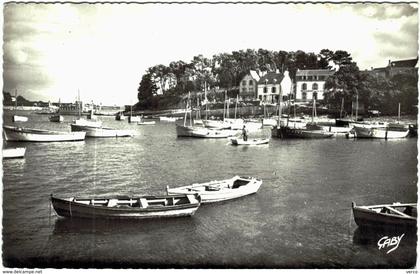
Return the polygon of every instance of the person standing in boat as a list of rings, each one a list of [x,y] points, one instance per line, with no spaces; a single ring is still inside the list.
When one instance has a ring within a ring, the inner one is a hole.
[[[244,124],[242,131],[242,136],[244,141],[247,141],[248,136],[247,133],[246,127]]]

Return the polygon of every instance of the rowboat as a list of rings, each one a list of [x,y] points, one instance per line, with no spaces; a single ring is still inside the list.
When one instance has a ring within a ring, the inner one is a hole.
[[[22,147],[18,148],[3,148],[2,153],[3,155],[3,159],[16,158],[23,158],[25,154],[26,150],[26,148]]]
[[[173,195],[151,196],[128,197],[92,198],[58,198],[51,195],[50,199],[54,209],[59,216],[73,218],[109,219],[140,219],[172,217],[192,216],[200,205],[201,201],[199,196],[190,192],[188,195]]]
[[[180,117],[172,117],[160,116],[159,119],[160,121],[171,122],[175,122],[177,120],[182,118]]]
[[[64,121],[64,117],[60,115],[53,115],[49,117],[49,121],[54,122],[62,122]]]
[[[46,130],[38,129],[25,128],[9,126],[4,125],[3,128],[5,135],[5,139],[8,141],[18,141],[41,142],[47,142],[70,141],[81,141],[85,139],[86,132],[63,132]]]
[[[157,123],[154,121],[141,121],[136,124],[141,125],[153,125]]]
[[[71,131],[74,132],[86,132],[86,137],[98,138],[117,137],[131,137],[135,135],[135,132],[131,130],[123,130],[115,129],[107,127],[95,127],[72,124],[71,125]]]
[[[28,117],[24,116],[13,115],[12,120],[14,122],[26,122],[28,121]]]
[[[355,222],[358,226],[362,227],[366,227],[379,226],[386,227],[390,226],[393,227],[416,227],[417,221],[417,203],[397,203],[380,205],[362,206],[357,206],[355,202],[352,202],[352,208]]]
[[[235,132],[230,130],[225,130],[211,129],[203,127],[197,126],[188,126],[178,125],[177,123],[176,128],[177,137],[185,137],[206,138],[227,138],[232,136],[236,133]]]
[[[248,138],[248,139],[249,140],[245,141],[241,138],[242,139],[237,138],[233,138],[231,139],[230,140],[232,145],[258,145],[267,144],[269,143],[269,139],[268,138],[262,139],[257,139],[259,138],[253,139]]]
[[[407,128],[403,128],[381,127],[364,127],[354,126],[355,136],[358,138],[365,138],[386,139],[394,139],[405,138],[407,137],[409,133],[409,129]]]
[[[250,177],[246,177],[234,176],[233,178],[222,180],[203,183],[195,184],[174,188],[169,188],[168,185],[166,189],[168,195],[179,194],[199,194],[201,198],[201,203],[210,203],[228,200],[237,198],[256,193],[262,184],[262,180],[256,178]]]

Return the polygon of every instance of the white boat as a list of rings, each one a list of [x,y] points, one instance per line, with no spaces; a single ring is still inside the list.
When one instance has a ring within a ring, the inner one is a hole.
[[[3,148],[2,153],[3,151],[3,159],[14,158],[23,158],[25,154],[26,150],[26,148],[22,147],[18,148]]]
[[[258,145],[267,144],[269,143],[269,139],[267,138],[262,139],[260,138],[249,138],[249,136],[247,141],[242,140],[244,139],[242,138],[231,138],[230,140],[232,145]]]
[[[370,128],[355,126],[354,129],[356,138],[365,138],[386,139],[396,139],[405,138],[407,137],[409,133],[409,129],[401,128],[379,127],[370,127]]]
[[[141,125],[153,125],[157,123],[154,121],[141,121],[136,124]]]
[[[175,122],[177,120],[181,119],[181,117],[171,117],[161,116],[159,117],[160,121],[171,122]]]
[[[74,120],[72,124],[79,126],[95,127],[100,128],[98,127],[102,127],[102,121],[87,120],[82,118],[78,118],[80,119]]]
[[[263,121],[263,126],[276,126],[278,122],[277,121],[276,119],[270,118],[264,118]]]
[[[223,201],[237,198],[256,193],[262,184],[262,180],[252,177],[248,177],[234,176],[233,178],[222,180],[196,184],[173,188],[167,187],[167,195],[178,194],[199,194],[201,198],[201,203],[209,203]]]
[[[116,129],[105,127],[93,127],[81,125],[71,124],[71,131],[74,132],[86,132],[86,137],[98,138],[117,137],[131,137],[135,135],[135,132],[132,130],[124,130]]]
[[[225,118],[223,123],[230,126],[228,128],[236,130],[241,129],[242,129],[244,124],[244,120],[242,119],[229,118]]]
[[[80,141],[85,140],[86,132],[64,132],[36,129],[25,128],[9,126],[4,125],[3,128],[5,136],[6,141],[17,141],[40,142],[47,142],[70,141]]]
[[[28,117],[25,116],[13,115],[12,120],[14,122],[26,122],[28,121]]]
[[[141,117],[139,116],[129,116],[128,119],[128,123],[136,123],[141,122]]]
[[[204,120],[203,122],[204,126],[208,128],[219,129],[229,129],[231,128],[231,124],[227,122],[220,120]]]
[[[334,134],[334,136],[343,136],[343,137],[350,133],[350,131],[353,129],[349,127],[345,127],[329,126],[321,126],[321,127],[324,131],[329,132]]]
[[[54,122],[62,122],[64,121],[64,117],[61,115],[53,115],[49,117],[49,121]]]

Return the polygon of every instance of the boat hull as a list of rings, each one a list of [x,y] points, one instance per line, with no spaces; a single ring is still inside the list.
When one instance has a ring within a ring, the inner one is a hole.
[[[276,127],[273,128],[271,132],[272,132],[272,137],[288,139],[323,139],[332,137],[335,133],[327,132],[326,132],[322,130],[314,130],[299,128],[293,128],[281,126],[280,129]]]
[[[3,159],[18,158],[24,158],[25,152],[26,152],[26,148],[6,148],[2,150],[3,154]]]
[[[354,219],[357,225],[361,227],[408,227],[415,228],[417,224],[416,218],[412,218],[408,217],[394,215],[385,213],[375,212],[371,210],[366,207],[357,206],[353,203],[352,207]]]
[[[3,129],[4,129],[5,139],[8,141],[13,141],[36,142],[50,142],[71,141],[84,141],[86,134],[85,132],[60,132],[43,130],[22,128],[4,126]]]
[[[212,139],[221,138],[226,138],[230,137],[234,135],[234,132],[233,132],[229,130],[223,130],[209,129],[204,127],[200,127],[176,125],[176,132],[178,137],[184,137],[205,138],[214,138]]]
[[[176,188],[167,188],[167,195],[184,194],[199,194],[201,198],[201,203],[212,203],[235,199],[238,198],[256,193],[259,189],[263,181],[255,178],[247,179],[250,181],[247,185],[236,188],[230,188],[226,187],[226,183],[227,184],[233,185],[235,180],[240,179],[245,179],[237,176],[230,179],[219,181],[215,181],[207,183],[197,184]],[[221,190],[207,190],[205,189],[210,186],[213,187],[219,187]]]
[[[136,123],[141,122],[141,120],[140,116],[129,116],[128,119],[128,123]]]
[[[72,201],[72,199],[62,199],[51,197],[51,202],[56,213],[61,217],[93,219],[145,219],[158,218],[179,217],[192,216],[196,211],[200,205],[200,201],[197,199],[197,203],[167,206],[154,206],[142,207],[138,200],[144,197],[133,198],[133,202],[137,201],[140,205],[136,206],[118,206],[120,207],[113,206],[111,207],[105,204],[101,206],[96,205],[84,204]],[[158,196],[153,198],[159,198]]]
[[[12,117],[12,121],[15,122],[26,122],[28,121],[28,117],[15,115]]]
[[[380,127],[381,128],[370,128],[355,126],[354,129],[356,138],[364,138],[385,139],[396,139],[405,138],[409,135],[409,130],[407,129],[400,129],[402,130],[384,128]]]
[[[72,124],[71,123],[71,128],[72,132],[86,132],[86,137],[95,138],[102,138],[123,137],[130,137],[134,136],[134,132],[130,130],[120,130],[108,128],[100,127],[95,127],[83,126]]]
[[[269,143],[269,139],[249,139],[246,141],[242,140],[244,139],[232,138],[231,140],[231,144],[234,145],[260,145],[267,144]]]

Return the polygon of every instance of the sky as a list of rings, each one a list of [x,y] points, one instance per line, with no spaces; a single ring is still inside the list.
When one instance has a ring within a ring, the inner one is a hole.
[[[361,70],[386,66],[390,60],[415,58],[418,54],[418,4],[382,3],[360,4],[226,4],[96,4],[36,4],[10,3],[3,6],[3,91],[17,94],[31,100],[71,102],[76,101],[79,91],[82,101],[106,105],[121,105],[137,103],[137,91],[142,76],[149,67],[160,64],[167,65],[172,61],[182,60],[187,63],[195,56],[201,54],[209,58],[215,54],[250,49],[260,49],[294,51],[300,50],[317,53],[322,49],[349,51]]]

